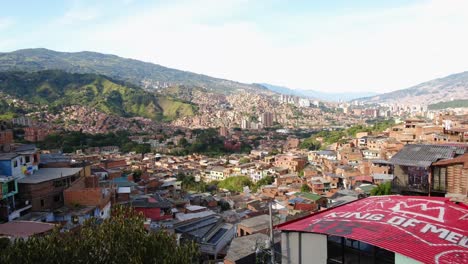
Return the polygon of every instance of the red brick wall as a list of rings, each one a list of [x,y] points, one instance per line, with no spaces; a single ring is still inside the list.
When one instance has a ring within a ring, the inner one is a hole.
[[[13,134],[12,130],[6,130],[4,131],[0,131],[0,144],[9,144],[13,143]]]
[[[95,188],[99,187],[99,178],[96,176],[90,176],[88,177],[84,177],[85,181],[85,184],[86,188]]]
[[[107,169],[112,168],[126,167],[127,165],[125,160],[112,160],[110,161],[106,161],[102,163],[102,166]]]
[[[109,200],[110,196],[103,198],[101,188],[85,188],[87,189],[73,190],[69,189],[64,191],[64,201],[66,206],[72,207],[77,204],[81,205],[90,206],[99,206],[103,204],[107,204],[108,200]]]

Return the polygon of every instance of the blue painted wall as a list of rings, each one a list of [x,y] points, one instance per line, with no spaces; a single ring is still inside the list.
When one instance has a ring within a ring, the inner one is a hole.
[[[0,163],[0,175],[11,176],[12,176],[12,164],[11,160],[1,160]]]

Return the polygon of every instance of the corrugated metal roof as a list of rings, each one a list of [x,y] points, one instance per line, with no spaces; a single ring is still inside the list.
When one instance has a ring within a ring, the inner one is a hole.
[[[390,163],[397,165],[409,166],[424,167],[428,167],[434,162],[442,159],[446,159],[453,158],[456,153],[460,151],[460,149],[456,147],[449,146],[433,145],[425,145],[413,144],[411,145],[407,145],[390,159]]]
[[[423,263],[465,263],[468,258],[468,206],[450,202],[449,198],[435,197],[389,196],[377,196],[359,200],[276,226],[283,231],[294,231],[316,233],[338,236],[358,240],[394,252],[401,254]]]
[[[464,155],[457,157],[453,159],[442,160],[435,163],[434,164],[434,165],[441,166],[455,164],[460,163],[464,163],[464,167],[467,168],[468,168],[468,153],[465,153]]]

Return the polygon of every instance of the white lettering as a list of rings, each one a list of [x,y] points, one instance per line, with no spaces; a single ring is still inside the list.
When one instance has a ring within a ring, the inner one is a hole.
[[[463,236],[463,235],[457,233],[452,231],[452,232],[449,233],[445,239],[450,242],[454,243],[458,243],[459,241]]]
[[[435,226],[430,224],[426,224],[421,230],[422,233],[427,233],[430,229],[430,232],[435,233],[440,233],[439,238],[445,239],[445,238],[449,233],[450,231],[446,229],[442,228],[438,228]]]
[[[338,217],[337,213],[331,213],[326,216],[327,217]]]
[[[382,214],[374,214],[370,216],[367,219],[369,220],[378,221],[382,220],[385,216]]]
[[[406,221],[406,218],[401,217],[397,216],[392,217],[389,221],[388,219],[387,223],[394,225],[399,225]]]
[[[356,217],[354,218],[360,219],[364,219],[370,215],[371,214],[367,213],[361,216],[361,213],[357,212],[358,213],[352,213],[345,217],[347,218]]]
[[[340,216],[342,217],[346,217],[350,214],[352,213],[349,212],[347,212],[342,215]]]
[[[421,223],[421,222],[415,219],[409,219],[404,223],[402,225],[403,227],[416,226],[415,224],[417,223]]]
[[[468,237],[466,236],[465,236],[460,240],[461,241],[457,244],[463,247],[468,248]]]

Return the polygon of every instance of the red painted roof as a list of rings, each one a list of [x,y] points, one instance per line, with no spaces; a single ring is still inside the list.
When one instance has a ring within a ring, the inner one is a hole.
[[[424,263],[467,263],[468,257],[468,206],[450,202],[448,198],[436,197],[388,196],[377,196],[363,199],[330,209],[277,226],[280,230],[289,231],[298,231],[340,236],[365,242],[409,257]]]

